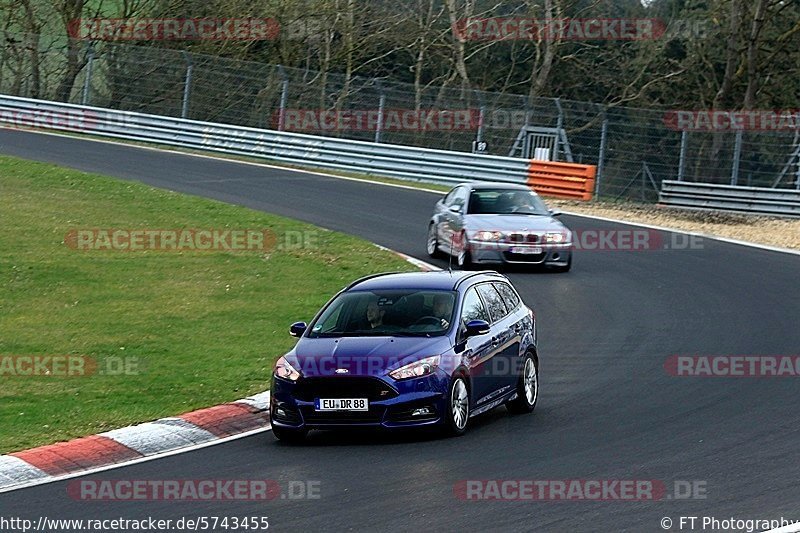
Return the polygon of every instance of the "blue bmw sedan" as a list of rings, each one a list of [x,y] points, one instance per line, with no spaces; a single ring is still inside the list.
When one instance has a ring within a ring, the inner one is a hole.
[[[495,272],[439,271],[374,275],[355,281],[330,300],[310,323],[293,323],[289,332],[300,339],[292,350],[278,360],[273,371],[270,412],[273,435],[280,440],[301,441],[309,430],[354,427],[397,428],[433,426],[452,436],[464,434],[472,417],[504,404],[514,413],[529,413],[535,409],[539,392],[535,318],[506,277]]]

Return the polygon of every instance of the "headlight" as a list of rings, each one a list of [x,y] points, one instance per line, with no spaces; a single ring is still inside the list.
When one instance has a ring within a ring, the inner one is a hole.
[[[299,379],[301,375],[295,368],[290,365],[286,358],[282,356],[277,362],[275,366],[274,372],[274,376],[291,381],[295,381]]]
[[[502,239],[503,235],[500,231],[479,231],[474,234],[474,239],[482,241],[498,241]]]
[[[428,357],[401,367],[389,373],[392,378],[398,380],[425,376],[431,374],[439,366],[440,356],[435,356],[433,357]]]
[[[552,232],[544,234],[544,243],[561,243],[567,241],[567,232]]]

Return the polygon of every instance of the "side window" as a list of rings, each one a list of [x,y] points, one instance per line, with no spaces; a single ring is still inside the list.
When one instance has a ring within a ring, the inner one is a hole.
[[[490,322],[489,316],[475,288],[470,288],[465,295],[462,305],[462,311],[461,316],[462,324],[465,325],[470,321],[475,320],[483,320],[487,322]]]
[[[507,309],[511,311],[515,310],[520,304],[520,298],[509,284],[502,282],[498,282],[493,284],[502,297]]]
[[[502,298],[492,284],[489,283],[486,283],[478,285],[478,291],[483,298],[485,302],[493,322],[497,322],[507,315],[508,313]]]
[[[447,205],[455,205],[459,205],[463,208],[464,204],[466,203],[467,195],[467,190],[464,186],[460,186],[453,191],[453,195],[451,203]]]
[[[448,207],[452,204],[454,199],[456,195],[457,188],[453,188],[449,193],[447,193],[443,200],[443,204]]]

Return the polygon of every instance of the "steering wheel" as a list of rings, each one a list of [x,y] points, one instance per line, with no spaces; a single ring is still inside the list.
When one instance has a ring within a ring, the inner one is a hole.
[[[414,324],[415,326],[420,325],[430,325],[441,326],[443,319],[433,316],[424,316],[416,320]]]

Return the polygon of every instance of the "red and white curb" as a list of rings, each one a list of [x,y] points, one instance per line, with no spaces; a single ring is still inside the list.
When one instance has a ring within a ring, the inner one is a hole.
[[[171,417],[114,430],[99,434],[0,456],[0,492],[4,492],[131,463],[151,459],[173,453],[211,445],[269,429],[269,390],[241,400],[187,413],[177,417]]]
[[[169,417],[73,440],[40,447],[0,456],[0,493],[153,459],[216,444],[269,429],[269,404],[270,392],[266,391],[237,401],[187,413],[177,417]],[[436,266],[376,244],[380,249],[394,253],[423,271],[442,270]]]

